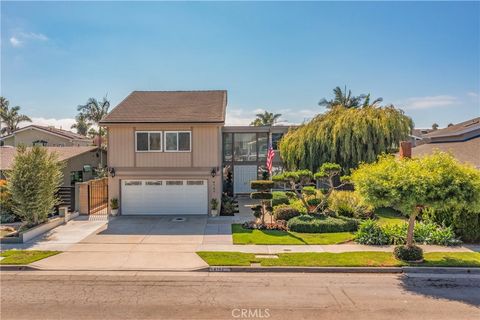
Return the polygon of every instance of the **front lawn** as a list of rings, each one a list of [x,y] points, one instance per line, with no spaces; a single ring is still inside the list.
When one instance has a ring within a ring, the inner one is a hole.
[[[233,244],[247,244],[270,245],[303,245],[305,244],[318,245],[337,244],[347,242],[353,240],[354,236],[354,232],[324,233],[302,233],[273,230],[260,230],[243,228],[241,224],[233,224],[232,226]]]
[[[25,265],[60,253],[60,251],[49,251],[27,250],[9,250],[0,254],[1,257],[5,257],[0,261],[0,264],[7,265]]]
[[[377,208],[374,213],[378,218],[377,222],[380,226],[387,225],[396,225],[401,224],[407,222],[406,218],[400,215],[400,213],[395,210],[391,208]]]
[[[278,258],[255,258],[255,254],[251,253],[229,252],[196,252],[207,264],[214,266],[248,266],[252,263],[259,263],[263,266],[293,266],[316,267],[392,267],[407,266],[408,264],[398,260],[389,252],[356,252],[334,253],[283,253],[277,254]],[[453,253],[436,252],[425,254],[425,262],[421,264],[414,264],[414,266],[439,267],[480,267],[480,253],[470,252]]]

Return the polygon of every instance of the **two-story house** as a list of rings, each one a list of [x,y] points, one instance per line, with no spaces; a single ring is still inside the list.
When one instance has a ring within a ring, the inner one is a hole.
[[[221,167],[222,163],[221,148],[222,130],[225,120],[227,97],[226,91],[134,91],[109,113],[100,124],[108,129],[108,166],[110,171],[109,184],[109,198],[119,198],[121,215],[166,214],[208,214],[211,198],[220,201],[222,186],[222,176]]]
[[[101,123],[108,131],[109,198],[119,198],[121,215],[168,214],[205,214],[209,212],[211,199],[215,198],[220,202],[222,192],[241,194],[250,193],[250,181],[261,178],[265,167],[266,158],[269,144],[275,149],[283,134],[289,130],[288,126],[261,127],[245,126],[224,126],[227,101],[227,91],[134,91],[107,115]],[[273,164],[274,171],[280,170],[282,165],[278,150],[276,152]]]

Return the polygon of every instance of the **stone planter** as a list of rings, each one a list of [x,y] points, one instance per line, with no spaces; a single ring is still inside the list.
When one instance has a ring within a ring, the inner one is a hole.
[[[218,210],[211,210],[211,216],[214,217],[218,216]]]
[[[118,209],[111,209],[111,215],[113,216],[117,216],[118,214]]]

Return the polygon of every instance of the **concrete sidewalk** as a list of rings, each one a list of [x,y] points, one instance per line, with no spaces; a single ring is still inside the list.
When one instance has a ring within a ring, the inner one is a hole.
[[[367,251],[388,252],[393,252],[394,246],[374,246],[355,244],[322,245],[236,245],[214,244],[203,244],[197,247],[197,251],[219,251],[236,252],[255,253],[274,254],[278,253],[321,252],[339,253],[346,252],[363,252]],[[468,245],[451,247],[430,245],[420,245],[425,252],[480,252],[480,245]]]

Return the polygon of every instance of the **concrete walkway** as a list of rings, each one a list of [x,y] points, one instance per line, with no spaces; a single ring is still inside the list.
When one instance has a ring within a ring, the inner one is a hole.
[[[11,244],[1,244],[1,250],[17,249],[40,250],[66,251],[83,239],[103,226],[108,222],[108,215],[93,215],[91,216],[79,216],[56,228],[25,243]]]

